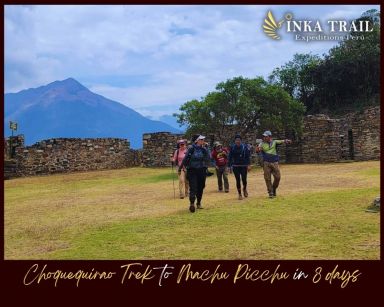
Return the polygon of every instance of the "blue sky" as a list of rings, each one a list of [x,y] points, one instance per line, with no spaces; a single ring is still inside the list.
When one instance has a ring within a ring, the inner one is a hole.
[[[295,53],[325,54],[336,42],[295,42],[290,33],[281,33],[282,39],[276,42],[262,33],[262,23],[269,9],[279,21],[288,11],[299,19],[354,19],[371,8],[380,9],[378,5],[222,5],[209,6],[165,5],[159,6],[103,5],[52,5],[30,6],[6,5],[5,12],[5,93],[15,92],[28,88],[40,86],[54,81],[73,77],[93,91],[106,97],[120,102],[147,116],[154,118],[177,111],[180,105],[191,99],[198,99],[213,90],[217,83],[241,75],[246,77],[267,76],[273,69],[291,60]]]

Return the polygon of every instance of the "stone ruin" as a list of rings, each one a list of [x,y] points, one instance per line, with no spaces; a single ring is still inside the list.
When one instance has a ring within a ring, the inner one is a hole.
[[[73,138],[58,138],[41,141],[31,146],[24,146],[24,136],[19,136],[4,139],[4,172],[5,178],[67,172],[125,168],[130,167],[165,167],[170,166],[170,158],[175,150],[177,139],[185,138],[183,134],[174,134],[167,132],[158,132],[143,134],[143,148],[139,150],[130,149],[129,140],[113,138],[91,138],[87,139]],[[332,119],[325,115],[311,115],[304,118],[303,125],[303,132],[300,137],[290,136],[293,140],[293,144],[288,146],[283,145],[279,146],[280,161],[288,163],[318,163],[347,161],[376,160],[380,159],[380,107],[370,107],[361,112],[355,112],[338,119]],[[229,127],[226,140],[219,140],[213,132],[206,135],[208,142],[220,141],[228,146],[236,132],[236,127]],[[262,132],[252,131],[242,137],[246,143],[255,145]],[[275,138],[286,138],[287,134],[272,131]],[[259,163],[258,155],[252,152],[252,163]]]

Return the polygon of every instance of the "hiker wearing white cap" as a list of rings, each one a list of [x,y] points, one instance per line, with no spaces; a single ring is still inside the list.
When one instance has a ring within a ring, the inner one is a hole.
[[[291,144],[292,141],[288,139],[282,140],[273,140],[271,131],[268,130],[263,133],[263,140],[255,150],[262,153],[263,161],[264,178],[265,180],[268,192],[270,198],[276,197],[276,191],[279,185],[281,177],[279,166],[279,157],[276,149],[277,145],[285,143],[286,144]],[[271,179],[272,174],[274,178],[273,184]]]
[[[201,209],[203,208],[201,204],[207,173],[207,169],[210,163],[210,156],[208,150],[204,146],[205,136],[199,135],[192,138],[193,145],[188,150],[182,162],[179,166],[178,172],[180,173],[183,167],[186,167],[187,171],[187,178],[189,182],[189,196],[190,204],[189,208],[190,212],[195,212],[195,202],[197,199],[197,209]]]
[[[177,143],[177,150],[175,150],[172,160],[173,163],[178,167],[182,162],[187,152],[186,140],[181,139]],[[186,177],[186,168],[182,167],[181,171],[178,175],[179,183],[179,195],[182,200],[184,197],[188,197],[189,189],[189,183]]]

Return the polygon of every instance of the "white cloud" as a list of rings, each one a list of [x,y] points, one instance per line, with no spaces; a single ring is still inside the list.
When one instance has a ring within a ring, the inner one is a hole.
[[[10,92],[38,86],[57,80],[73,77],[87,85],[91,90],[144,112],[160,113],[167,109],[163,105],[173,108],[193,98],[199,98],[212,90],[218,82],[240,75],[251,77],[261,75],[266,77],[275,68],[290,60],[295,52],[323,54],[332,46],[334,42],[298,43],[286,34],[280,42],[273,41],[264,35],[261,26],[267,10],[272,9],[278,20],[288,11],[294,12],[295,16],[319,18],[329,18],[338,15],[348,18],[358,17],[365,11],[375,6],[336,5],[310,6],[273,6],[245,5],[218,6],[130,5],[125,6],[117,5],[60,5],[17,6],[5,5],[5,91]]]

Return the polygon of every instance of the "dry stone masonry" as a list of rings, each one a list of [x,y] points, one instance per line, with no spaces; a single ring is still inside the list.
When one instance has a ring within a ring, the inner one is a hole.
[[[31,146],[24,146],[24,139],[22,135],[4,139],[4,178],[44,174],[121,168],[142,166],[149,167],[169,167],[171,157],[175,149],[177,140],[185,137],[181,134],[174,134],[167,132],[158,132],[143,134],[143,150],[136,150],[130,149],[129,141],[125,139],[109,138],[82,139],[78,138],[58,138],[41,141]],[[281,145],[279,149],[280,161],[290,163],[312,163],[333,162],[347,160],[373,160],[380,159],[380,107],[372,107],[360,112],[352,113],[340,118],[331,118],[325,115],[311,115],[304,118],[302,135],[298,138],[293,137],[293,144],[289,146]],[[206,135],[209,143],[220,141],[227,145],[231,143],[236,132],[236,127],[231,127],[225,135],[229,137],[225,140],[219,140],[214,133]],[[255,146],[262,132],[252,131],[243,136],[244,141]],[[272,131],[276,138],[285,138],[285,133]],[[252,153],[252,163],[258,163],[258,154]]]
[[[353,160],[357,161],[368,160],[376,160],[380,159],[380,107],[370,107],[361,112],[351,113],[338,119],[332,119],[325,115],[310,115],[305,118],[302,136],[296,140],[292,146],[287,146],[286,154],[287,158],[287,162],[313,163],[326,162],[333,162],[347,160]]]
[[[128,141],[124,139],[110,138],[97,138],[91,139],[69,138],[58,138],[41,141],[31,146],[25,147],[23,146],[16,148],[16,154],[14,158],[17,165],[16,176],[29,176],[33,175],[57,173],[80,171],[100,170],[107,169],[114,169],[137,166],[141,166],[141,157],[140,152],[131,149]]]
[[[143,135],[143,154],[142,152],[143,165],[149,167],[162,167],[171,165],[170,159],[174,153],[177,140],[184,138],[183,134],[174,134],[167,132],[159,132],[157,133],[149,133]]]

